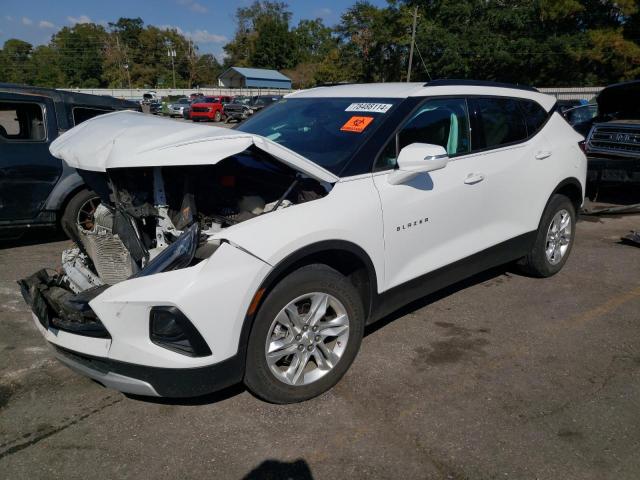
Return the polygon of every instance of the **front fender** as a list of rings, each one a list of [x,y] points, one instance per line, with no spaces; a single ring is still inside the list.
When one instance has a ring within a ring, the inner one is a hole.
[[[376,275],[378,291],[381,291],[384,281],[384,244],[382,214],[379,197],[374,187],[372,177],[368,175],[349,180],[337,182],[330,193],[325,197],[302,204],[295,205],[262,215],[224,230],[217,236],[238,246],[271,265],[277,265],[287,257],[310,245],[326,242],[339,241],[353,244],[362,249],[371,260]]]

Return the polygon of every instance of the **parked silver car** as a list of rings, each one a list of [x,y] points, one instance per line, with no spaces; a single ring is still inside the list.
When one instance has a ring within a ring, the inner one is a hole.
[[[190,106],[190,99],[186,98],[181,98],[172,103],[168,104],[167,108],[169,117],[175,117],[182,117],[184,112],[184,108]]]

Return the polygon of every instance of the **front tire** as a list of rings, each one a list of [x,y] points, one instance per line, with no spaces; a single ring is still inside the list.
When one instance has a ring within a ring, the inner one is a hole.
[[[324,393],[335,385],[348,369],[355,358],[360,346],[364,330],[364,311],[358,291],[348,279],[335,270],[325,265],[316,264],[303,267],[286,277],[270,292],[259,310],[249,339],[244,383],[255,395],[269,402],[281,404],[305,401]]]
[[[222,117],[220,111],[216,111],[215,115],[214,116],[214,122],[220,122]]]
[[[545,208],[536,236],[535,242],[528,255],[520,261],[520,267],[527,274],[538,277],[549,277],[559,272],[567,261],[574,242],[576,218],[575,208],[570,199],[564,195],[554,194]]]

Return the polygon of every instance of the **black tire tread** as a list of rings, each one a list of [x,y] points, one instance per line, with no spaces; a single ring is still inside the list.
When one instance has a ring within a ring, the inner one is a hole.
[[[299,268],[281,280],[266,297],[257,314],[248,343],[244,383],[253,394],[269,402],[280,404],[301,402],[317,396],[332,388],[346,372],[357,355],[364,331],[364,309],[357,289],[347,278],[335,270],[323,264],[313,264]],[[296,387],[286,385],[274,377],[266,364],[264,356],[264,348],[267,332],[275,315],[293,298],[315,290],[326,291],[340,300],[348,311],[350,323],[348,344],[342,358],[333,370],[317,381],[309,385]]]
[[[520,269],[525,273],[531,276],[541,278],[550,277],[560,271],[566,262],[571,252],[575,238],[576,220],[576,215],[575,208],[571,200],[567,196],[559,194],[554,194],[551,197],[543,213],[536,235],[535,241],[530,251],[519,263]],[[552,265],[547,261],[545,251],[547,229],[553,217],[560,209],[565,209],[570,213],[572,222],[572,233],[568,251],[557,265]]]

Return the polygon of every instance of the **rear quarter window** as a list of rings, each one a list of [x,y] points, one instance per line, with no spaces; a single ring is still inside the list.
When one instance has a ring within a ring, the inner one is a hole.
[[[77,125],[85,121],[95,117],[103,114],[110,113],[112,110],[101,109],[82,107],[74,107],[72,112],[73,114],[74,125]]]
[[[549,115],[546,110],[534,101],[521,99],[523,100],[519,100],[520,106],[524,115],[526,124],[528,137],[535,135],[545,123]]]

